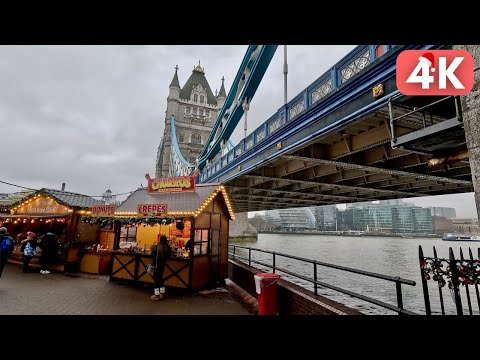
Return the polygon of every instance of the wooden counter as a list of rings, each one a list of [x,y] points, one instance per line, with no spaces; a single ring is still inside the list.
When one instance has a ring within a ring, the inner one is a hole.
[[[79,271],[85,273],[98,274],[103,275],[107,275],[110,273],[110,269],[112,258],[112,253],[109,251],[104,251],[98,252],[88,251],[81,256]]]
[[[147,266],[152,262],[152,258],[150,254],[140,253],[133,253],[117,251],[112,251],[113,258],[110,276],[110,281],[122,281],[138,283],[142,285],[153,285],[153,279],[146,271]],[[184,288],[191,288],[191,259],[185,258],[170,257],[167,261],[164,273],[165,286],[169,287]]]

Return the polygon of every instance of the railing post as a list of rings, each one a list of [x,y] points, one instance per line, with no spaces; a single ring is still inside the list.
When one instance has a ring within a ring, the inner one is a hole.
[[[478,284],[475,284],[475,288],[477,301],[477,305],[479,308],[479,314],[480,312],[480,296],[478,286]],[[469,246],[469,252],[470,260],[472,261],[474,260],[471,248]],[[480,260],[480,256],[478,260],[477,258],[477,261]],[[480,253],[480,249],[479,247],[479,251]]]
[[[467,299],[467,302],[470,316],[471,315],[473,315],[473,312],[471,302],[470,293],[468,284],[465,283],[465,287]],[[461,247],[460,249],[460,258],[462,262],[462,266],[465,259],[464,258],[463,251]]]
[[[334,66],[330,71],[330,77],[332,85],[332,92],[337,89],[338,85],[338,78],[337,74],[338,74],[336,66]]]
[[[249,248],[249,266],[251,266],[251,248]]]
[[[275,268],[276,264],[275,257],[275,252],[273,252],[273,262],[272,266],[273,270],[273,273],[275,273]]]
[[[460,295],[457,269],[457,265],[453,252],[452,248],[450,246],[449,251],[449,265],[451,270],[452,276],[451,278],[454,292],[454,297],[457,313],[457,315],[463,315],[463,312]]]
[[[315,295],[318,295],[318,291],[317,278],[317,264],[318,263],[314,262],[314,281],[315,281],[314,285],[314,289]]]
[[[459,121],[463,121],[463,117],[461,109],[460,97],[458,96],[454,96],[455,107],[456,109],[456,114]]]
[[[233,258],[235,261],[235,255],[236,257],[235,251],[236,253],[236,246],[235,245],[231,245],[233,246]]]
[[[440,300],[441,308],[442,315],[445,315],[444,303],[443,296],[442,287],[438,286],[439,296]],[[438,258],[435,246],[433,246],[433,250],[434,256],[436,262],[439,261]]]
[[[428,285],[423,272],[423,268],[422,266],[425,262],[423,251],[421,245],[419,245],[419,259],[421,275],[422,284],[424,297],[425,309],[426,315],[431,315],[431,309],[429,297]]]
[[[390,120],[390,124],[391,142],[394,143],[397,141],[397,140],[395,136],[394,122],[392,104],[392,99],[390,98],[388,103]]]
[[[398,307],[401,309],[399,310],[403,310],[403,299],[402,294],[401,283],[398,281],[394,282],[396,283],[397,301]],[[399,311],[398,315],[402,315],[401,311],[400,313]]]

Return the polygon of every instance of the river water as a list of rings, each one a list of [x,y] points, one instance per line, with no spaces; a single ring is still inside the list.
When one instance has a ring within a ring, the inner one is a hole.
[[[479,242],[447,242],[440,239],[430,238],[373,237],[299,234],[259,234],[257,240],[230,241],[230,245],[240,245],[283,253],[382,274],[396,276],[415,281],[416,286],[402,285],[404,308],[419,314],[425,314],[425,309],[419,265],[419,245],[421,245],[425,256],[433,256],[433,246],[435,246],[439,257],[448,258],[449,246],[453,249],[456,258],[460,257],[459,250],[462,246],[464,256],[468,257],[468,247],[471,247],[474,257],[478,259]],[[397,302],[395,283],[383,280],[318,266],[318,281],[344,288],[396,306]],[[332,290],[319,287],[318,293],[367,314],[396,314],[395,312]],[[298,261],[276,256],[276,266],[301,274],[309,278],[313,278],[313,265]],[[433,313],[440,313],[440,306],[437,283],[431,280],[429,284],[430,301]],[[454,303],[449,288],[445,285],[443,292],[446,314],[456,314]],[[284,278],[313,291],[313,284],[305,280],[296,278],[284,273],[277,272]],[[252,259],[272,264],[272,255],[252,251]],[[479,314],[474,287],[470,285],[470,291],[474,313]],[[462,285],[461,290],[464,313],[468,314],[465,290]],[[237,253],[248,257],[247,253],[237,249]],[[252,263],[257,269],[262,267]],[[272,271],[263,267],[267,271]]]

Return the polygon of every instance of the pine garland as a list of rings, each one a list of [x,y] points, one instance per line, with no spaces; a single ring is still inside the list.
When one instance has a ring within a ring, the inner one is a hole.
[[[154,226],[158,224],[164,225],[168,225],[172,223],[176,223],[178,219],[174,217],[167,217],[163,218],[153,217],[102,217],[82,216],[82,221],[87,223],[94,224],[98,224],[102,227],[105,227],[115,223],[116,222],[124,226],[134,226],[138,225],[149,226]]]

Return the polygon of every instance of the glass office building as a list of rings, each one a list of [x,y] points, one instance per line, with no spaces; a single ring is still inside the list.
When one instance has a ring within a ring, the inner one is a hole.
[[[353,208],[353,230],[389,233],[403,233],[430,234],[433,232],[431,210],[426,208],[403,206],[372,205]]]
[[[283,209],[271,210],[265,211],[265,219],[270,222],[271,222],[280,227],[284,230],[289,231],[312,229],[316,229],[316,223],[315,218],[310,208],[291,208],[289,209]]]
[[[312,207],[310,209],[315,217],[316,223],[316,229],[323,231],[333,231],[337,230],[337,216],[338,210],[336,205],[328,205],[324,206]]]

